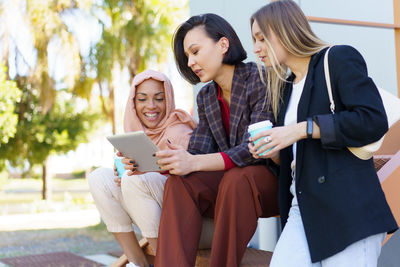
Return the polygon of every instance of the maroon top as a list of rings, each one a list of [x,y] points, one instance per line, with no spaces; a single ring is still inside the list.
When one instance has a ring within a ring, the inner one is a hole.
[[[221,89],[219,85],[218,88],[218,100],[220,105],[221,115],[225,131],[227,136],[231,135],[230,134],[229,124],[230,122],[230,116],[229,107],[221,95]],[[220,153],[223,158],[225,166],[224,171],[228,170],[236,166],[237,166],[226,153],[222,152],[220,152]]]

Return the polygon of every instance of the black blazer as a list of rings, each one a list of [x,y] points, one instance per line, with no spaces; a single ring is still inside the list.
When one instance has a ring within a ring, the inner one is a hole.
[[[205,85],[200,91],[197,96],[197,102],[199,118],[199,123],[193,132],[189,144],[188,151],[192,154],[202,154],[220,152],[226,153],[232,160],[236,164],[241,167],[253,164],[263,164],[265,160],[254,159],[248,149],[248,139],[247,128],[250,124],[268,119],[274,122],[274,117],[272,111],[265,98],[265,87],[260,78],[257,66],[253,61],[249,63],[239,63],[235,67],[232,83],[230,110],[230,137],[227,136],[223,125],[221,114],[220,105],[218,101],[218,91],[216,82],[211,82]]]
[[[312,56],[297,113],[298,123],[312,116],[321,129],[321,139],[300,140],[297,145],[296,168],[296,192],[311,256],[312,262],[317,262],[335,254],[354,242],[375,234],[397,230],[396,222],[387,203],[374,167],[373,160],[360,160],[345,148],[349,146],[362,146],[380,139],[388,129],[387,117],[376,85],[368,76],[365,61],[357,50],[349,46],[335,46],[330,50],[329,59],[332,88],[337,113],[331,114],[323,67],[323,60],[326,49]],[[291,146],[280,152],[281,161],[279,181],[279,197],[281,220],[283,227],[287,220],[292,198],[289,189],[291,182],[290,164],[293,158]],[[283,102],[279,111],[277,125],[283,125],[285,115],[292,89],[292,83],[287,82],[283,95]],[[293,74],[288,80],[293,82]]]

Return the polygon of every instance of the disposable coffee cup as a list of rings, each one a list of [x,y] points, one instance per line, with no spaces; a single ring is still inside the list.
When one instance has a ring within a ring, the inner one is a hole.
[[[248,131],[251,137],[253,137],[255,136],[259,133],[267,130],[272,129],[272,123],[270,120],[266,120],[264,121],[259,122],[249,125],[248,127]],[[264,138],[260,138],[256,140],[252,143],[257,144],[261,140]],[[270,149],[260,154],[257,155],[262,156],[267,153]],[[260,149],[265,146],[265,144],[259,148]]]
[[[116,154],[118,153],[115,153],[114,156],[114,160],[118,175],[118,177],[122,177],[122,176],[126,170],[124,167],[126,165],[122,163],[122,159],[125,157],[121,157]]]

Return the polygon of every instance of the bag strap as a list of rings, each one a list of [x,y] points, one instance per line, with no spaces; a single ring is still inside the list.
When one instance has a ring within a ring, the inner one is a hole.
[[[330,49],[334,46],[330,46],[326,52],[324,58],[324,69],[326,84],[330,102],[330,109],[333,115],[335,112],[335,104],[333,98],[331,84],[330,80],[329,67],[328,56]]]

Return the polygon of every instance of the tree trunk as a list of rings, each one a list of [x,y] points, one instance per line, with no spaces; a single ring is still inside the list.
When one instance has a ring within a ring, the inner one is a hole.
[[[45,200],[49,200],[49,202],[52,198],[52,193],[51,178],[47,170],[47,159],[42,165],[42,178],[43,182],[42,195],[42,199]]]
[[[106,104],[106,100],[104,96],[103,95],[103,89],[102,85],[100,81],[97,81],[99,87],[100,93],[101,106],[102,108],[103,113],[107,119],[108,120],[110,120],[112,127],[112,133],[115,134],[116,132],[115,112],[114,105],[114,89],[112,85],[108,85],[109,94],[109,98],[107,102],[109,108],[107,110]]]
[[[115,117],[116,117],[115,109],[115,105],[114,100],[115,102],[114,95],[114,89],[113,85],[111,85],[109,86],[110,90],[109,94],[110,102],[110,116],[112,127],[112,133],[115,134],[116,134],[116,121]]]

